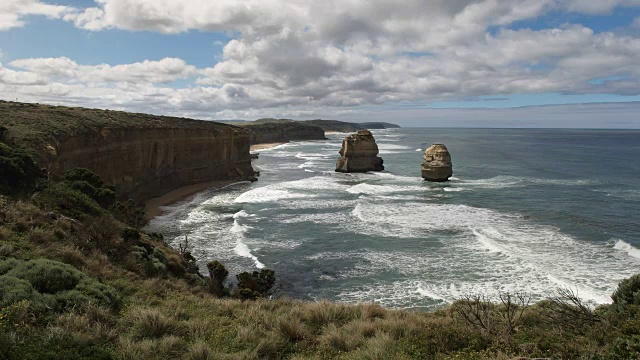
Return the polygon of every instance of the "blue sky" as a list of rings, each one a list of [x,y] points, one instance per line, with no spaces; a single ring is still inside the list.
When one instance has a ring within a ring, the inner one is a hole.
[[[298,8],[279,0],[249,1],[243,4],[233,1],[176,3],[147,0],[103,0],[97,3],[89,0],[8,0],[7,8],[0,7],[8,21],[0,24],[0,98],[140,111],[213,119],[262,117],[331,118],[365,121],[374,113],[397,117],[401,124],[407,112],[447,109],[507,109],[536,106],[612,103],[628,103],[623,109],[640,101],[639,69],[640,57],[640,0],[616,0],[601,4],[583,0],[541,0],[538,8],[526,0],[485,1],[471,0],[461,6],[438,0],[428,3],[406,0],[406,12],[390,8],[385,1],[319,4],[300,0]],[[584,127],[608,127],[603,120],[584,121]],[[632,121],[629,127],[640,127]]]

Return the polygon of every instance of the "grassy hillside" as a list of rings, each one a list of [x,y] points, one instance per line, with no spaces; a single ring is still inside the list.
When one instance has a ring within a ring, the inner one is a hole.
[[[481,296],[472,296],[435,312],[419,312],[388,310],[372,304],[343,305],[326,302],[304,302],[280,297],[273,291],[273,273],[266,270],[231,277],[220,263],[209,262],[209,278],[199,274],[187,240],[179,250],[167,247],[160,234],[149,234],[139,231],[144,214],[132,204],[118,202],[112,189],[88,170],[75,170],[67,173],[63,181],[54,183],[34,171],[33,161],[20,150],[1,143],[0,166],[12,166],[12,172],[1,171],[0,204],[0,359],[511,359],[515,358],[600,359],[637,359],[640,354],[640,276],[623,282],[613,297],[614,304],[592,308],[567,291],[536,305],[528,304],[527,294],[503,294],[495,305]],[[12,176],[23,176],[17,183]]]

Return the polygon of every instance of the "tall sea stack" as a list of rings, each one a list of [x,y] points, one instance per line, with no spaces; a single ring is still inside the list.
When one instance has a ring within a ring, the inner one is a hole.
[[[426,150],[424,154],[424,161],[422,165],[422,176],[425,180],[435,182],[442,182],[447,181],[452,175],[452,163],[450,153],[444,144],[434,144]]]
[[[372,133],[368,130],[360,130],[356,133],[346,137],[343,141],[342,147],[339,153],[341,155],[336,164],[336,172],[357,172],[380,171],[384,170],[383,161],[378,155],[379,151]]]

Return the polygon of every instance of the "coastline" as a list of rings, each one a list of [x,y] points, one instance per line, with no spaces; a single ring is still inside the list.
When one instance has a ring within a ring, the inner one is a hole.
[[[184,200],[200,192],[213,189],[219,189],[241,181],[240,179],[233,179],[231,180],[217,180],[208,182],[204,182],[180,187],[158,197],[145,201],[146,221],[150,221],[154,218],[163,214],[162,207],[171,205]],[[250,146],[250,151],[255,151],[269,149],[286,143],[283,142],[274,143],[256,144]]]
[[[238,179],[233,180],[219,180],[194,184],[181,187],[155,198],[150,199],[145,202],[146,220],[149,221],[158,216],[162,215],[164,212],[161,208],[184,200],[200,192],[211,189],[220,189],[224,187],[242,181]]]
[[[287,144],[284,142],[275,142],[277,143],[273,143],[255,144],[250,146],[250,151],[254,151],[263,150],[269,149],[280,145]]]

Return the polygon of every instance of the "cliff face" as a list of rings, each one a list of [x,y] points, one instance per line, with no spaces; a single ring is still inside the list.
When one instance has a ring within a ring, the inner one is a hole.
[[[354,132],[359,130],[372,129],[377,129],[400,128],[398,125],[389,123],[379,122],[375,122],[355,123],[333,120],[307,120],[302,122],[308,124],[309,124],[321,127],[324,131],[343,132]]]
[[[249,155],[250,137],[249,132],[237,127],[210,122],[120,112],[73,108],[64,108],[36,105],[19,107],[14,103],[0,103],[0,126],[6,128],[5,138],[11,142],[25,145],[37,150],[41,166],[48,168],[53,176],[60,176],[67,170],[78,167],[88,168],[96,172],[108,183],[118,187],[119,192],[140,202],[160,195],[182,186],[217,180],[241,180],[254,179]]]
[[[258,144],[284,142],[306,140],[322,140],[326,139],[322,128],[293,121],[277,120],[273,122],[259,120],[242,126],[250,131],[251,144]]]
[[[339,153],[341,155],[336,164],[336,172],[357,172],[380,171],[384,170],[383,161],[378,155],[379,151],[372,133],[368,130],[361,130],[354,134],[346,137],[343,141],[342,147]]]
[[[80,167],[91,169],[101,176],[106,182],[117,186],[119,191],[133,196],[136,200],[141,201],[160,195],[182,186],[216,180],[249,178],[253,173],[249,157],[249,139],[247,134],[214,129],[184,129],[178,128],[156,129],[143,129],[103,128],[101,131],[63,140],[57,147],[57,154],[51,164],[51,170],[56,174],[61,174],[70,169]]]
[[[321,127],[325,132],[356,132],[364,129],[366,129],[359,124],[340,121],[334,120],[307,120],[303,123]]]

